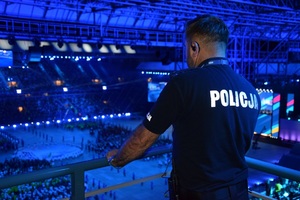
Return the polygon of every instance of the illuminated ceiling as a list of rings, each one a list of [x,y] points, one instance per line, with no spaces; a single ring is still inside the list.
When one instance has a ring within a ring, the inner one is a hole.
[[[250,1],[242,0],[138,0],[40,0],[2,0],[0,3],[0,37],[5,38],[12,34],[21,39],[30,38],[37,36],[41,37],[45,40],[57,40],[57,37],[63,37],[67,40],[74,40],[74,37],[80,37],[84,40],[96,41],[100,38],[108,41],[113,39],[122,42],[128,40],[147,45],[150,41],[154,45],[160,45],[160,42],[170,42],[170,45],[178,45],[181,41],[181,35],[186,21],[198,15],[205,14],[212,14],[217,15],[226,21],[231,31],[231,35],[237,37],[257,38],[269,40],[279,40],[283,39],[296,40],[299,38],[300,30],[300,2],[296,0],[252,0]]]
[[[282,75],[286,77],[300,73],[300,11],[300,0],[295,0],[1,0],[0,5],[0,49],[13,49],[17,65],[23,65],[28,58],[27,49],[30,54],[29,60],[34,59],[39,60],[42,54],[46,56],[45,52],[54,52],[50,47],[56,47],[56,51],[70,53],[96,52],[114,60],[122,56],[136,60],[140,55],[140,61],[166,60],[176,62],[174,70],[184,68],[183,34],[185,23],[198,15],[207,14],[217,15],[225,21],[231,31],[228,49],[228,57],[232,63],[233,69],[249,79],[255,79],[260,75],[273,76]],[[133,47],[139,53],[133,54],[122,54],[112,50],[121,51],[117,47],[122,46],[122,51],[126,47]],[[16,41],[18,45],[8,44],[8,37]],[[42,48],[34,49],[36,41]],[[59,41],[66,43],[63,47]]]
[[[62,51],[65,46],[61,48],[58,41],[61,41],[76,48],[79,43],[89,44],[99,52],[99,46],[109,47],[114,44],[114,48],[121,45],[134,46],[148,50],[143,52],[149,58],[148,47],[158,47],[159,50],[168,51],[168,48],[173,48],[171,52],[177,64],[175,68],[180,69],[184,68],[184,64],[180,65],[184,59],[183,42],[183,32],[186,21],[202,14],[212,14],[221,17],[229,27],[231,37],[229,42],[228,57],[232,61],[234,69],[249,78],[261,74],[277,74],[286,75],[300,72],[300,67],[288,66],[290,62],[300,62],[300,0],[294,0],[6,0],[5,0],[1,0],[0,5],[0,48],[19,50],[21,60],[24,61],[23,51],[35,44],[36,40],[41,42],[41,47],[50,44]],[[10,37],[18,41],[18,45],[22,49],[16,49],[6,41]],[[279,63],[278,67],[271,66],[267,63]],[[114,52],[112,59],[116,58]],[[145,55],[140,59],[145,60]]]

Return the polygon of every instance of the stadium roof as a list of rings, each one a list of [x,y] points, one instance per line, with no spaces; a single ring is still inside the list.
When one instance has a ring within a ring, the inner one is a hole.
[[[179,37],[173,34],[182,33],[186,21],[198,15],[205,14],[213,14],[219,16],[224,19],[230,28],[232,35],[236,36],[275,40],[285,39],[296,40],[299,38],[300,28],[300,2],[296,0],[220,0],[212,0],[2,0],[0,3],[0,34],[3,38],[10,34],[19,35],[24,37],[43,36],[50,39],[60,36],[67,37],[77,35],[89,39],[105,37],[132,39],[137,39],[154,40],[158,38],[151,36],[151,32],[155,35],[159,35],[165,33],[166,37]]]

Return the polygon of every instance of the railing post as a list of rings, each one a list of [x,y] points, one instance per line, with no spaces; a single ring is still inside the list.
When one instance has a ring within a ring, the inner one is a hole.
[[[71,174],[71,200],[83,200],[85,199],[85,195],[84,178],[84,170],[82,169],[77,169],[79,170],[75,170],[75,172]]]

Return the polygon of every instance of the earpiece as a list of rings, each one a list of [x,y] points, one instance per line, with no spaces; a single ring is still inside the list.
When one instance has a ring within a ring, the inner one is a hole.
[[[192,50],[195,51],[198,49],[199,52],[200,48],[200,47],[198,43],[197,42],[193,42],[191,45]]]

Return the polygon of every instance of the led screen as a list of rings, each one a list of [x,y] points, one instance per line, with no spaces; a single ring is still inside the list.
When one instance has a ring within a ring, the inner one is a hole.
[[[274,93],[273,94],[273,100],[272,123],[271,137],[278,138],[279,134],[279,123],[280,107],[280,102],[281,98],[280,94]]]
[[[166,82],[148,82],[148,102],[156,102],[157,99],[162,90],[165,86],[168,83]]]
[[[294,110],[294,94],[289,93],[287,96],[286,112],[287,116],[293,115],[292,114]]]
[[[0,50],[0,67],[5,67],[12,66],[13,64],[13,53],[12,51],[4,50]]]
[[[271,136],[272,130],[272,124],[273,106],[273,92],[268,91],[264,90],[258,90],[258,93],[260,97],[261,103],[261,108],[259,116],[257,122],[255,130],[255,132],[260,134],[265,135]]]

